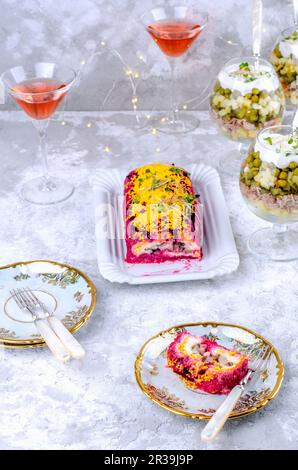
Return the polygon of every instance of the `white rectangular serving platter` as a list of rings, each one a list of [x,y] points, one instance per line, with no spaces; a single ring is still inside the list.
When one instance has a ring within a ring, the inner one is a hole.
[[[194,260],[185,260],[155,264],[138,264],[132,265],[125,262],[126,247],[124,236],[123,192],[125,176],[130,172],[117,169],[111,169],[97,170],[89,180],[94,190],[96,228],[97,254],[99,270],[103,277],[112,282],[135,284],[143,284],[210,279],[216,276],[228,274],[236,270],[239,264],[239,258],[218,173],[214,168],[201,164],[195,164],[184,168],[189,172],[196,193],[200,194],[200,199],[204,209],[204,232],[203,257],[202,261]]]

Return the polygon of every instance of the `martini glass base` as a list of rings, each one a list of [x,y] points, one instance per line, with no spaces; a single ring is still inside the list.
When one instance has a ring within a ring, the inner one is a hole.
[[[156,128],[159,132],[167,134],[187,133],[192,131],[199,127],[200,123],[199,119],[193,115],[189,113],[184,112],[180,112],[175,119],[171,116],[165,116],[158,119],[154,122]]]
[[[42,205],[46,205],[55,204],[64,201],[70,197],[74,193],[74,188],[71,184],[66,181],[59,178],[53,178],[47,179],[44,177],[38,177],[25,183],[22,188],[21,193],[22,197],[27,201],[34,204]]]
[[[273,227],[264,228],[256,231],[248,238],[247,246],[250,252],[257,256],[268,260],[282,262],[298,260],[298,231],[292,230],[291,229],[287,230],[287,227],[280,226],[278,230]]]

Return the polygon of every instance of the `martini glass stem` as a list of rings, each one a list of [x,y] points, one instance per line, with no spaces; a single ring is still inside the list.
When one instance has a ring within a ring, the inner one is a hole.
[[[170,97],[171,103],[170,101],[171,107],[171,118],[174,123],[178,121],[178,108],[176,98],[176,60],[172,58],[169,58],[170,69],[171,71],[171,75],[170,82],[171,80],[170,87]]]
[[[39,137],[39,147],[38,151],[41,159],[43,168],[43,172],[42,183],[40,189],[42,191],[53,191],[55,188],[55,184],[51,181],[49,172],[48,161],[48,156],[47,133],[47,129],[49,122],[48,118],[47,120],[34,121],[34,124],[37,129]]]
[[[43,175],[45,180],[49,180],[48,160],[48,155],[47,140],[46,131],[39,131],[39,153],[42,159],[43,165]]]

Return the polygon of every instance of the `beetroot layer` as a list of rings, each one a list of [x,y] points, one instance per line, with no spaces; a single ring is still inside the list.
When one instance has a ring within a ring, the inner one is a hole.
[[[188,355],[181,354],[178,349],[178,345],[185,339],[185,336],[194,336],[185,331],[178,335],[168,348],[167,352],[168,364],[173,371],[182,377],[186,385],[192,388],[211,394],[228,394],[234,386],[238,385],[247,373],[248,371],[248,358],[235,351],[232,352],[242,358],[243,358],[235,367],[225,371],[212,371],[213,378],[199,382],[197,380],[203,378],[203,373],[209,372],[208,368],[204,371],[199,371],[194,368],[196,360]],[[219,348],[229,352],[232,351],[220,345],[214,341],[209,340],[203,337],[197,337],[200,344],[204,348],[205,352],[210,352]]]
[[[133,252],[132,248],[136,243],[134,240],[128,239],[126,240],[127,252],[125,260],[129,264],[142,263],[148,264],[149,263],[154,263],[159,264],[157,263],[171,262],[179,260],[188,259],[193,259],[202,260],[202,249],[197,250],[194,254],[190,253],[189,255],[185,253],[181,256],[176,255],[172,252],[168,254],[164,251],[158,251],[152,254],[146,253],[136,256]]]

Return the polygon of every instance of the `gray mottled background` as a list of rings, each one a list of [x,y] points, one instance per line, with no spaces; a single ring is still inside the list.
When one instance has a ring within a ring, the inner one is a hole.
[[[0,65],[0,72],[13,65],[33,60],[60,61],[82,71],[80,83],[73,91],[66,105],[68,110],[112,110],[131,109],[131,100],[132,90],[130,82],[125,74],[125,67],[132,70],[136,76],[134,80],[140,109],[163,109],[168,107],[168,89],[169,67],[166,59],[143,28],[139,17],[153,5],[172,2],[145,0],[55,0],[0,0],[0,42],[1,46]],[[221,65],[229,58],[250,52],[251,37],[250,20],[252,0],[201,0],[194,3],[210,14],[209,27],[201,35],[187,56],[180,60],[177,71],[179,103],[186,103],[191,109],[206,108],[207,104],[206,100],[207,90]],[[263,55],[267,56],[279,32],[286,27],[292,24],[292,7],[291,0],[264,0],[264,22]],[[10,109],[14,105],[7,99],[0,109]],[[121,54],[125,64],[112,52],[113,48]],[[101,46],[101,41],[105,42],[107,46]]]

